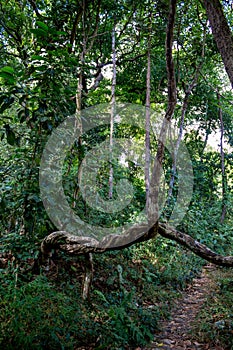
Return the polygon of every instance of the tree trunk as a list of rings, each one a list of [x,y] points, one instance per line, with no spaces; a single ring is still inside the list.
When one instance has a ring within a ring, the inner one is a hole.
[[[82,47],[82,51],[80,55],[80,69],[78,77],[78,81],[75,99],[76,99],[76,112],[75,110],[76,123],[75,127],[80,130],[80,135],[82,132],[82,124],[80,120],[80,115],[82,108],[83,85],[84,79],[84,67],[85,61],[86,47],[87,41],[85,27],[85,1],[83,1],[83,10],[82,14],[83,28],[83,32],[82,34],[83,38]],[[81,162],[81,156],[82,140],[81,135],[78,139],[78,157],[79,165],[77,177],[78,179],[78,183],[74,191],[72,207],[75,208],[79,193],[79,186],[80,180],[82,176],[82,167],[80,166]]]
[[[175,177],[177,170],[177,157],[180,145],[182,139],[184,123],[186,113],[188,106],[189,97],[191,93],[194,86],[194,80],[190,85],[186,91],[182,108],[180,121],[179,132],[178,137],[176,142],[175,147],[173,154],[172,174],[169,185],[168,196],[168,203],[170,199],[171,198],[175,181]]]
[[[222,58],[225,68],[230,80],[232,86],[233,88],[233,39],[231,30],[227,22],[227,20],[224,14],[222,5],[219,0],[203,0],[206,11],[212,30],[213,35],[217,46]]]
[[[206,120],[205,127],[205,138],[204,140],[202,149],[200,153],[200,162],[203,163],[203,159],[205,150],[207,145],[210,133],[210,131],[212,120],[209,120],[208,124]],[[208,107],[208,103],[207,101],[206,111],[206,115],[207,115]]]
[[[145,180],[146,202],[146,207],[148,213],[148,200],[149,196],[150,180],[150,105],[151,83],[151,26],[152,16],[150,12],[150,23],[148,43],[147,64],[146,88],[146,110],[145,131],[146,132],[145,139]]]
[[[115,92],[116,82],[116,34],[115,25],[116,27],[115,18],[114,20],[114,25],[112,31],[112,51],[113,71],[112,81],[111,102],[111,110],[110,131],[110,151],[109,153],[110,157],[109,162],[110,160],[109,184],[109,199],[112,199],[113,195],[113,168],[112,161],[113,141],[114,125],[116,102]]]
[[[85,300],[89,297],[90,291],[91,286],[93,277],[93,261],[91,252],[86,254],[84,254],[85,260],[85,264],[84,268],[85,270],[83,282],[82,291],[82,298]]]
[[[220,94],[218,93],[217,95],[219,107],[219,111],[220,129],[221,134],[220,137],[220,150],[221,162],[222,182],[222,211],[220,221],[222,224],[224,221],[227,209],[227,203],[226,205],[227,199],[227,178],[225,168],[225,164],[224,145],[224,127],[222,111],[221,105]]]
[[[185,90],[185,94],[183,103],[182,108],[180,122],[179,132],[177,141],[175,146],[173,158],[172,173],[171,179],[169,184],[168,199],[168,203],[170,199],[171,198],[175,180],[175,177],[177,169],[177,157],[179,149],[183,134],[183,130],[185,117],[188,106],[190,96],[198,81],[200,71],[203,64],[205,54],[206,34],[206,29],[204,33],[204,38],[202,48],[202,54],[201,56],[202,60],[200,64],[196,67],[196,70],[193,78],[191,82]]]
[[[149,193],[148,208],[148,218],[149,224],[158,225],[159,208],[158,203],[160,187],[160,183],[162,170],[162,165],[164,157],[165,146],[167,133],[170,123],[174,113],[177,101],[177,95],[175,74],[175,70],[172,51],[173,49],[173,40],[176,9],[177,0],[171,0],[170,4],[168,20],[166,34],[166,62],[168,85],[168,104],[165,116],[163,122],[158,140],[158,145],[157,152],[152,172],[151,180],[151,184]],[[155,228],[152,232],[156,232]]]

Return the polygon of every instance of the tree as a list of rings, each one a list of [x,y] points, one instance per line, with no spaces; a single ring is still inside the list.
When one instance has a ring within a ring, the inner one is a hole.
[[[167,129],[169,123],[173,116],[176,104],[176,86],[174,65],[172,56],[173,36],[176,7],[176,1],[171,0],[167,27],[166,48],[167,75],[168,79],[168,106],[158,144],[158,148],[152,176],[148,206],[149,222],[151,219],[154,223],[151,229],[145,232],[139,241],[155,237],[158,233],[167,238],[175,240],[179,243],[187,247],[202,257],[216,264],[227,266],[232,266],[233,262],[233,257],[223,257],[215,253],[189,236],[169,227],[165,223],[159,224],[157,219],[158,207],[157,199],[159,190],[160,170],[159,170],[164,158],[164,148]],[[110,237],[96,246],[94,241],[94,247],[91,247],[91,240],[86,240],[85,244],[82,238],[78,237],[75,239],[65,232],[57,232],[59,233],[54,233],[44,239],[42,246],[42,254],[47,258],[52,246],[57,246],[71,252],[89,251],[100,252],[109,248],[113,238],[117,240],[117,237]],[[198,69],[193,81],[189,87],[186,98],[186,100],[193,88],[193,85],[196,83],[199,69]],[[65,244],[61,244],[59,243],[64,240]],[[125,246],[119,245],[120,249]],[[137,242],[137,239],[130,244]],[[84,247],[86,243],[86,249]]]
[[[29,234],[39,232],[41,237],[54,230],[43,209],[38,194],[37,177],[38,164],[45,141],[55,127],[69,115],[79,111],[84,107],[110,101],[109,80],[103,77],[104,69],[113,64],[119,68],[116,90],[118,100],[149,105],[149,88],[151,105],[161,104],[165,114],[163,126],[158,142],[148,200],[148,225],[137,225],[122,236],[111,235],[100,242],[85,236],[85,232],[75,237],[64,231],[54,232],[43,239],[41,247],[43,264],[47,264],[52,248],[58,248],[73,254],[88,254],[92,252],[101,252],[111,249],[114,245],[121,249],[130,244],[156,237],[157,234],[175,240],[206,259],[220,265],[232,266],[232,257],[223,257],[211,251],[186,234],[172,228],[165,223],[158,221],[158,195],[160,183],[162,163],[167,162],[165,151],[165,143],[168,127],[171,120],[180,117],[179,108],[183,105],[181,125],[183,127],[185,114],[187,124],[197,121],[201,124],[194,133],[203,154],[206,142],[201,142],[199,133],[204,130],[207,139],[209,129],[215,125],[219,119],[216,112],[216,94],[213,87],[204,79],[207,73],[212,85],[216,85],[215,79],[221,80],[222,70],[219,74],[218,55],[208,31],[203,34],[203,22],[204,14],[199,3],[189,9],[188,4],[171,0],[169,9],[166,1],[158,1],[155,6],[150,2],[118,1],[85,1],[77,7],[76,2],[70,1],[69,5],[55,1],[51,7],[45,2],[36,4],[29,0],[26,17],[19,3],[12,0],[6,4],[1,4],[1,39],[2,49],[1,63],[3,67],[0,73],[2,86],[1,99],[1,112],[10,111],[13,118],[3,119],[1,132],[7,147],[16,147],[19,140],[28,158],[18,162],[18,169],[25,163],[24,169],[20,171],[19,180],[11,178],[12,184],[19,183],[15,190],[17,204],[7,218],[12,219],[11,231],[16,229],[18,216],[22,222],[22,228]],[[4,201],[11,203],[12,195],[8,189],[7,169],[4,173]],[[229,75],[231,70],[231,60],[224,45],[221,53]],[[114,26],[116,27],[117,54],[115,63],[112,55],[112,36]],[[211,7],[210,1],[204,1],[209,17],[214,17],[216,9]],[[151,24],[153,32],[148,43],[148,13],[152,14]],[[224,16],[217,5],[225,30],[228,25]],[[231,38],[226,30],[225,38],[230,51]],[[68,165],[66,175],[72,183],[72,171]],[[204,58],[200,40],[207,43]],[[200,153],[198,147],[193,145],[193,152]],[[27,142],[21,136],[24,128]],[[220,37],[221,33],[213,31],[214,36]],[[74,154],[70,152],[70,160],[74,160]],[[127,242],[127,236],[136,238]],[[175,20],[176,14],[179,20],[177,27]],[[189,16],[196,22],[191,25]],[[75,162],[80,166],[81,157]],[[166,51],[164,53],[164,40],[166,40]],[[83,144],[83,148],[88,150],[88,145]],[[13,156],[18,159],[16,150]],[[168,97],[164,104],[165,93]],[[147,94],[144,90],[147,82]],[[146,59],[148,67],[146,76]],[[164,37],[166,25],[166,39]],[[151,78],[149,82],[149,69]]]

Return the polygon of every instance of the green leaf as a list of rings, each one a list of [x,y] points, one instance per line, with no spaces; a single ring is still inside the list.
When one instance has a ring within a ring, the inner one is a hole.
[[[35,28],[37,29],[31,29],[30,31],[38,37],[46,37],[47,35],[47,31],[44,31],[44,30],[40,28]]]
[[[46,71],[48,67],[46,65],[43,65],[36,67],[36,71]]]
[[[66,35],[67,33],[63,31],[57,31],[56,34],[59,35]]]
[[[37,26],[43,30],[46,31],[48,31],[49,27],[44,23],[40,21],[36,21]]]
[[[45,60],[45,57],[44,57],[37,55],[32,55],[31,58],[33,60]]]
[[[14,84],[15,83],[15,79],[11,74],[4,72],[0,72],[0,77],[3,78],[11,84]]]
[[[1,67],[1,72],[3,72],[13,75],[14,73],[14,69],[10,66],[6,66],[2,68]]]
[[[94,293],[98,295],[102,300],[108,304],[108,302],[106,298],[102,292],[98,290],[94,290]]]

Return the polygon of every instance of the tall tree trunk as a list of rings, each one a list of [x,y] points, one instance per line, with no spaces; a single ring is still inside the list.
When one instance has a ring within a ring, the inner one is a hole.
[[[227,203],[226,205],[227,199],[227,178],[225,168],[225,163],[224,144],[224,127],[223,116],[222,112],[220,95],[221,94],[217,93],[218,102],[219,106],[219,110],[220,130],[220,149],[221,163],[222,183],[222,209],[220,222],[223,223],[224,221],[227,209]]]
[[[109,199],[112,199],[113,195],[113,173],[112,156],[113,146],[114,126],[115,113],[116,105],[115,89],[116,85],[116,25],[116,21],[114,17],[114,23],[112,31],[112,53],[113,71],[112,80],[111,101],[111,110],[110,131],[110,162],[109,183]]]
[[[87,41],[85,23],[85,10],[86,12],[85,4],[85,0],[84,0],[82,5],[83,9],[83,15],[82,19],[83,23],[83,44],[82,51],[80,55],[80,69],[78,82],[76,94],[76,110],[75,114],[76,118],[76,123],[75,128],[79,128],[80,134],[82,134],[82,124],[81,120],[82,100],[84,79],[84,73],[85,57],[87,49]],[[84,300],[88,298],[92,281],[93,273],[93,269],[92,254],[88,252],[88,253],[84,254],[85,258],[84,263],[84,272],[82,288],[82,297]],[[75,209],[77,199],[79,194],[79,185],[81,181],[82,173],[81,161],[82,161],[81,151],[82,147],[82,139],[81,135],[78,139],[78,158],[79,162],[78,175],[78,183],[74,193],[74,200],[72,206]]]
[[[212,30],[215,41],[222,58],[225,68],[230,80],[232,86],[233,88],[233,38],[231,30],[227,22],[227,20],[224,14],[223,8],[219,0],[203,0],[206,11]]]
[[[170,0],[170,4],[168,20],[166,32],[166,62],[168,85],[168,104],[165,116],[163,122],[158,140],[158,147],[156,156],[152,172],[148,203],[148,220],[150,225],[153,224],[153,230],[149,230],[154,236],[152,232],[156,233],[158,228],[159,206],[158,202],[159,198],[160,183],[162,171],[162,165],[164,157],[165,145],[166,141],[166,137],[169,125],[173,116],[177,101],[176,81],[175,76],[175,70],[172,51],[173,50],[173,46],[174,26],[175,22],[176,8],[177,0]]]
[[[146,111],[145,130],[146,134],[145,137],[145,179],[146,201],[146,207],[148,213],[148,200],[149,196],[150,180],[150,105],[151,83],[151,35],[152,27],[151,29],[152,23],[152,15],[150,12],[150,24],[148,42],[147,64],[146,88]]]
[[[88,92],[86,84],[85,76],[84,71],[85,61],[85,57],[92,48],[97,35],[100,18],[99,20],[100,7],[101,5],[101,0],[97,0],[96,5],[95,13],[95,17],[96,18],[92,17],[95,22],[95,27],[92,33],[88,34],[88,30],[85,22],[87,9],[90,4],[90,1],[82,0],[82,5],[77,14],[73,26],[70,41],[70,47],[69,52],[72,52],[72,47],[74,43],[77,27],[81,17],[82,21],[82,51],[80,54],[80,67],[78,77],[78,81],[76,95],[76,109],[75,113],[77,121],[75,127],[79,129],[81,135],[82,134],[82,124],[80,118],[80,113],[82,109],[83,99],[83,91]],[[83,167],[79,166],[77,178],[78,178],[78,183],[75,189],[74,193],[72,207],[75,208],[77,199],[79,194],[79,185],[81,181],[82,173],[82,168]],[[78,142],[78,157],[79,163],[81,163],[82,157],[82,139],[80,135]],[[100,69],[100,71],[96,79],[94,85],[89,89],[96,89],[103,77]]]
[[[203,64],[203,62],[205,54],[206,34],[206,29],[204,32],[204,36],[202,48],[202,52],[201,56],[202,60],[200,64],[196,67],[196,71],[193,78],[191,82],[185,90],[185,94],[182,107],[180,122],[178,138],[175,147],[173,157],[172,174],[169,185],[168,198],[168,203],[171,197],[175,181],[175,177],[177,170],[177,157],[179,149],[183,134],[184,123],[185,117],[187,110],[190,96],[198,81],[200,71]]]
[[[85,1],[83,0],[82,8],[83,10],[82,14],[83,30],[82,37],[83,35],[82,47],[82,51],[80,55],[80,68],[78,76],[78,80],[76,94],[75,98],[76,100],[76,108],[75,112],[76,122],[75,128],[79,129],[80,130],[80,134],[82,134],[82,124],[80,119],[80,115],[82,107],[83,84],[84,78],[84,66],[85,62],[86,46],[87,42],[85,26]],[[82,176],[81,157],[82,140],[81,135],[78,139],[78,155],[79,165],[77,177],[78,179],[78,183],[74,191],[72,207],[74,208],[76,207],[76,203],[79,193],[79,184]]]

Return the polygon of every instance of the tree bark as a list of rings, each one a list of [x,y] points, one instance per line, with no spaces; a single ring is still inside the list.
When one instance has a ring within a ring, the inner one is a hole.
[[[219,0],[203,0],[206,11],[212,30],[213,35],[218,49],[221,55],[224,65],[232,86],[233,88],[233,39],[231,30],[227,22],[227,20],[224,14],[222,5]]]
[[[136,243],[144,241],[153,236],[153,232],[151,233],[148,231],[154,231],[154,227],[149,230],[142,226],[141,229],[145,230],[145,234],[137,239],[135,234],[135,240],[129,241],[128,244],[123,240],[121,235],[115,235],[106,237],[101,243],[91,238],[87,237],[74,236],[64,231],[55,232],[46,237],[42,242],[41,247],[42,256],[41,257],[41,265],[48,267],[49,265],[49,260],[52,255],[52,249],[58,249],[71,255],[95,253],[103,253],[110,250],[118,250],[132,245]],[[233,267],[233,256],[223,256],[213,251],[187,234],[179,231],[169,226],[165,223],[159,223],[157,232],[164,237],[172,240],[187,248],[202,258],[210,262],[220,266]],[[119,246],[114,246],[112,240],[118,241]],[[132,235],[133,231],[132,228],[130,234]]]
[[[223,223],[226,215],[227,209],[227,178],[225,168],[225,163],[224,144],[224,128],[223,115],[222,111],[220,94],[218,93],[217,92],[217,96],[219,107],[218,106],[219,110],[220,130],[221,133],[220,138],[220,150],[221,162],[222,182],[222,211],[221,215],[220,222]]]
[[[162,165],[164,157],[166,139],[168,128],[174,113],[177,101],[177,92],[176,87],[175,68],[173,58],[173,41],[175,20],[176,12],[176,8],[177,0],[171,0],[170,4],[168,20],[166,32],[166,63],[168,86],[168,104],[166,112],[161,128],[160,134],[158,140],[158,146],[153,168],[152,172],[150,188],[148,202],[148,220],[150,225],[153,223],[154,226],[158,226],[158,222],[159,208],[158,203],[160,187],[160,183],[162,170]],[[156,232],[155,228],[152,232]]]
[[[150,180],[150,108],[151,86],[151,35],[152,27],[151,29],[152,23],[152,16],[150,12],[150,22],[148,44],[147,65],[146,87],[146,108],[145,133],[146,131],[145,140],[145,179],[146,201],[146,207],[148,213],[148,200],[149,196]]]
[[[78,76],[78,80],[76,93],[75,97],[76,105],[76,109],[75,113],[76,119],[76,126],[74,126],[82,132],[82,124],[80,120],[80,115],[82,108],[83,89],[84,81],[84,73],[85,57],[87,49],[87,40],[85,24],[85,15],[86,5],[84,0],[82,3],[82,11],[81,16],[82,14],[83,30],[82,35],[83,39],[82,46],[82,50],[80,54],[80,67]],[[81,158],[82,139],[81,135],[78,139],[78,155],[79,165],[77,177],[79,183],[82,176],[82,168],[80,165],[82,159]],[[78,183],[74,191],[72,207],[75,208],[79,193],[80,189]],[[75,37],[75,35],[73,39],[74,41]],[[73,41],[72,44],[73,46]]]
[[[182,107],[180,122],[178,138],[175,146],[173,158],[172,173],[172,174],[169,185],[168,198],[168,203],[171,197],[175,181],[175,177],[177,170],[177,157],[179,149],[183,134],[184,122],[189,102],[189,98],[198,81],[200,71],[203,64],[205,54],[206,34],[206,29],[204,33],[204,38],[202,48],[202,52],[201,56],[202,60],[200,64],[198,65],[197,65],[195,73],[193,79],[185,90],[185,94]]]
[[[159,234],[164,237],[172,240],[187,248],[193,252],[197,255],[206,260],[217,265],[222,266],[229,267],[233,267],[233,256],[223,256],[215,252],[210,249],[205,245],[195,240],[195,239],[188,235],[172,228],[163,223],[161,223],[158,230]]]
[[[85,270],[83,282],[82,291],[82,298],[85,300],[89,297],[90,291],[91,286],[93,277],[93,263],[92,254],[90,253],[86,254],[84,254],[85,260],[85,264],[84,266]]]
[[[113,170],[112,159],[113,143],[114,123],[115,116],[116,102],[115,90],[116,86],[116,21],[114,17],[114,23],[112,31],[112,51],[113,71],[112,81],[111,102],[111,110],[110,131],[110,161],[109,182],[109,199],[112,199],[113,195],[113,175],[114,177]]]

